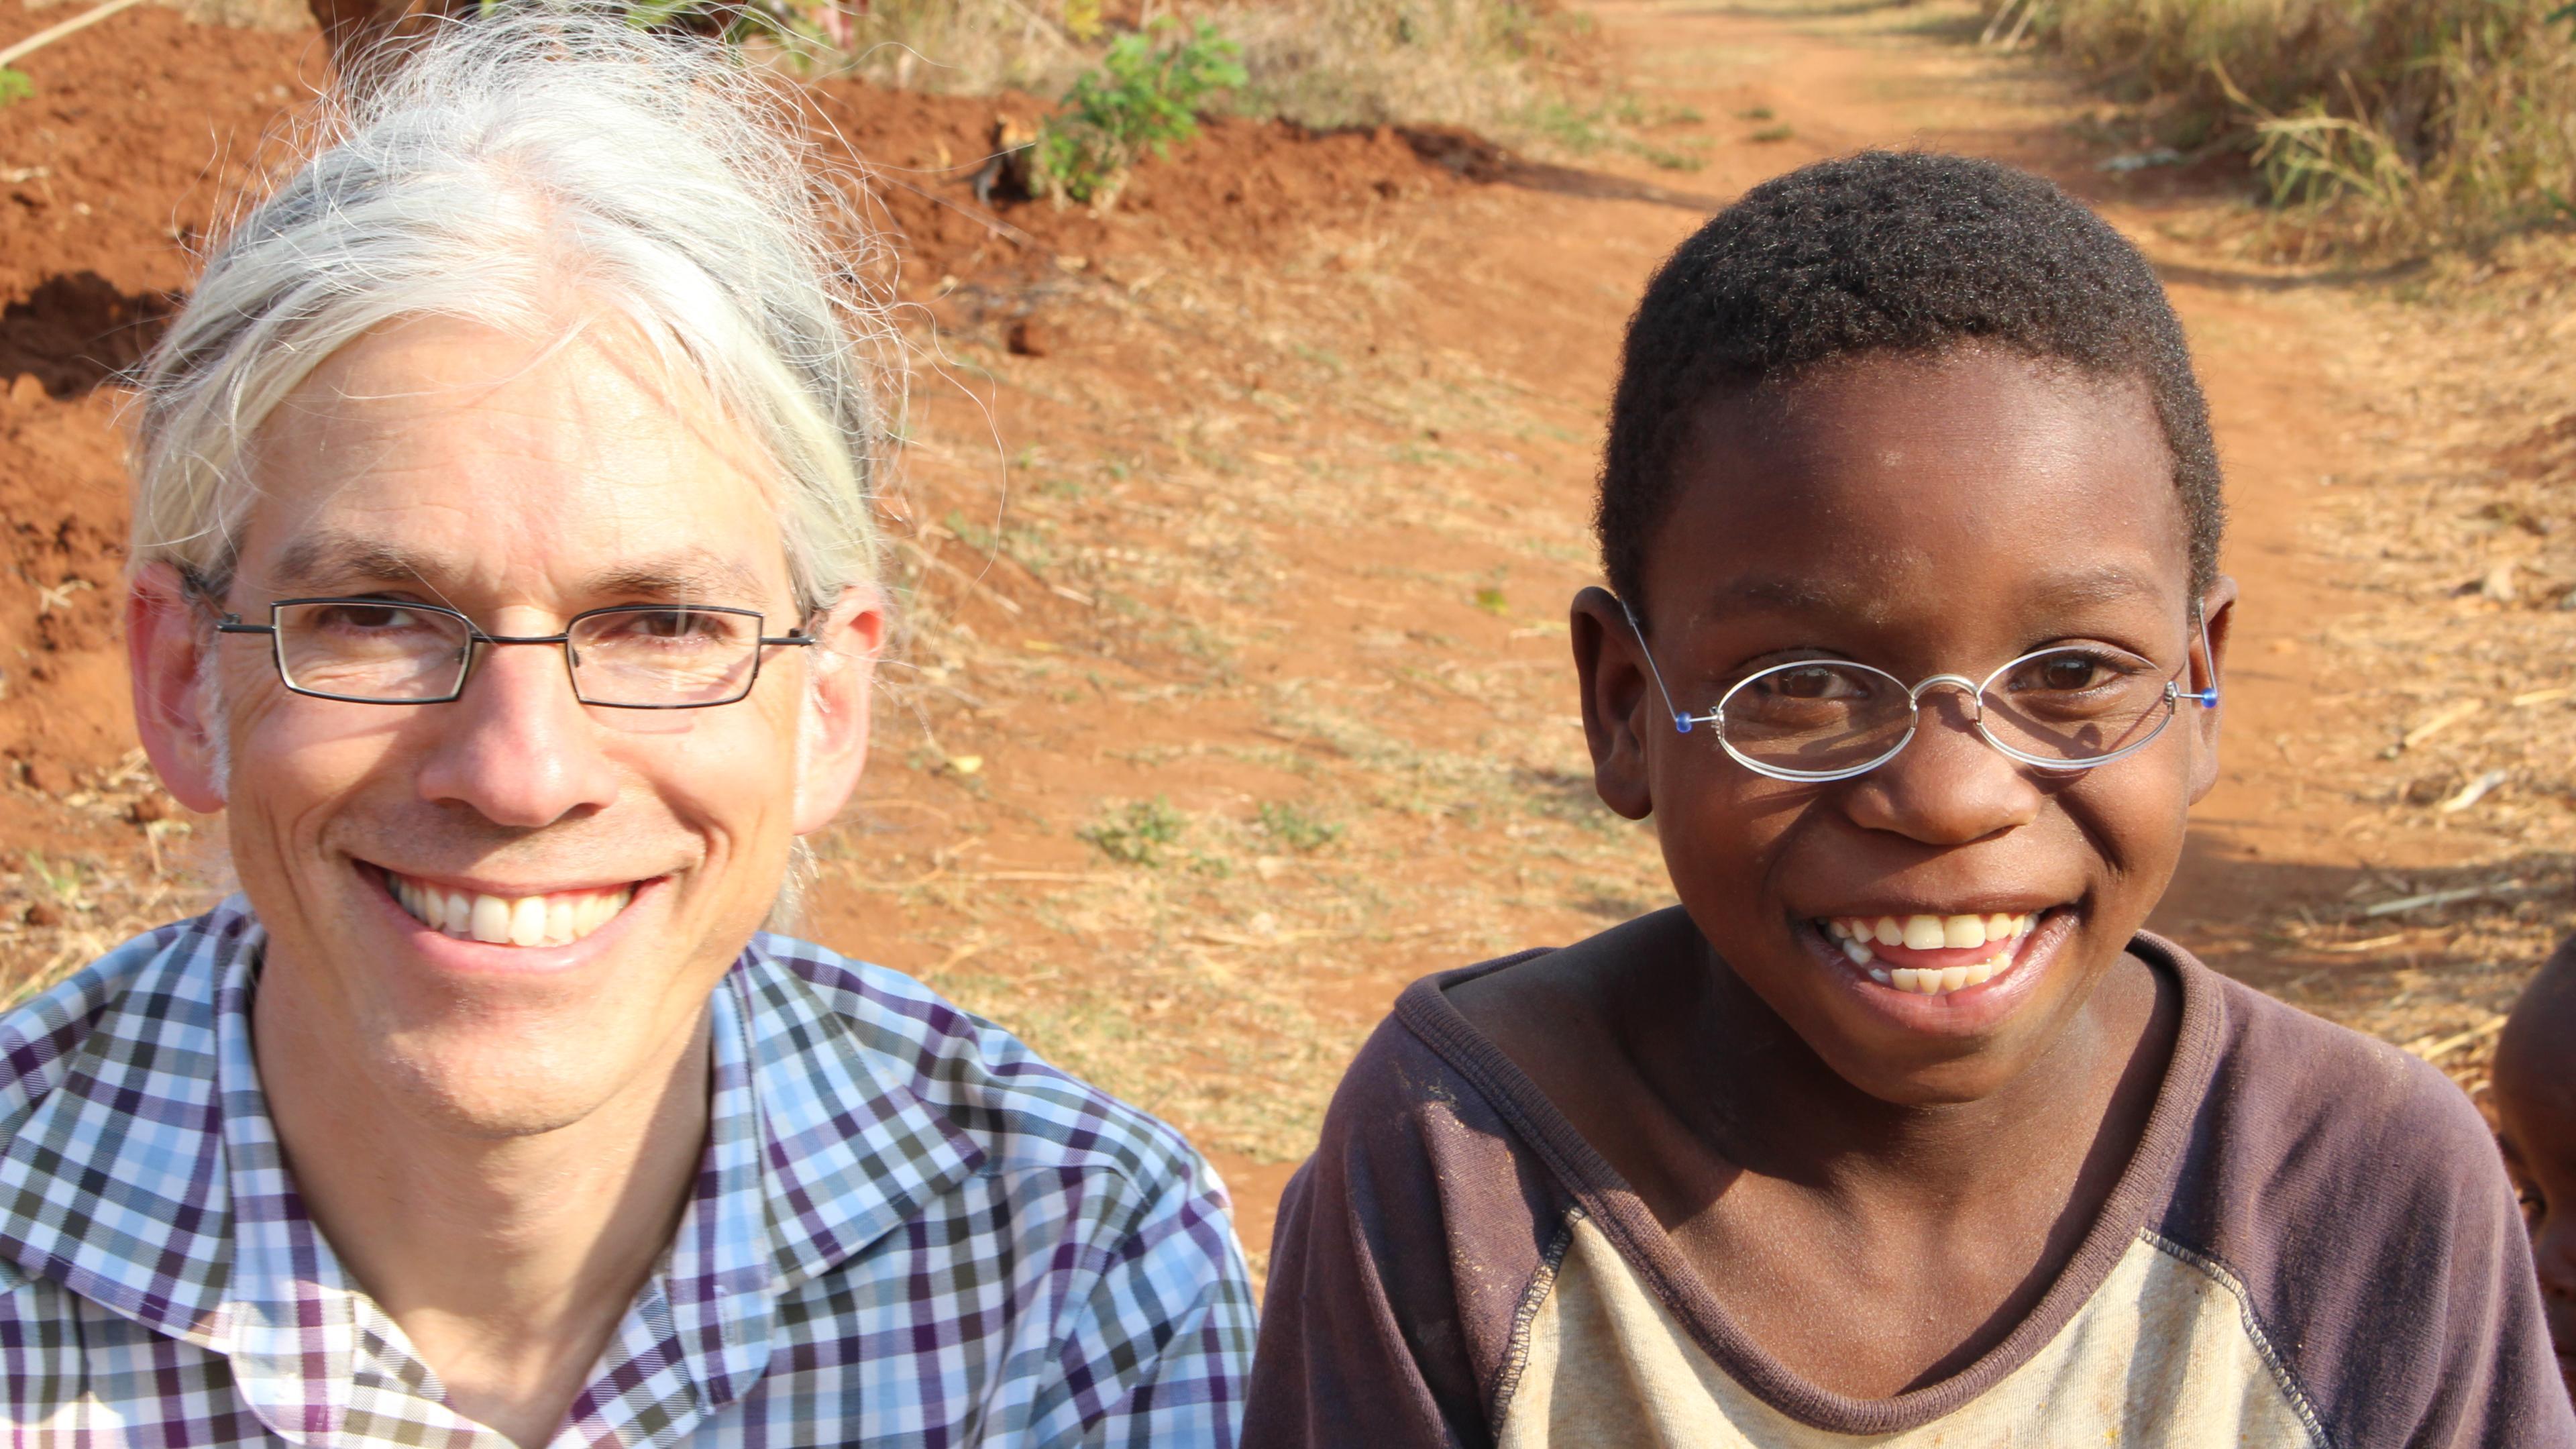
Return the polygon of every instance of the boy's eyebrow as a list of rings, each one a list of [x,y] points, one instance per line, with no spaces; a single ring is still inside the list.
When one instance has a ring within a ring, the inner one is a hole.
[[[1811,575],[1750,575],[1728,580],[1719,586],[1716,602],[1722,608],[1762,608],[1791,613],[1855,612],[1876,613],[1883,594],[1875,587],[1859,580],[1821,579]],[[2030,585],[2024,601],[2033,605],[2062,607],[2119,602],[2162,592],[2156,582],[2118,564],[2104,564],[2045,577]]]

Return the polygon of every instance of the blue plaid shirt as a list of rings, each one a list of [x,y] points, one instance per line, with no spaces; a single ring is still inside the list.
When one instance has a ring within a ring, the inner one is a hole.
[[[1231,1445],[1254,1335],[1248,1280],[1219,1183],[1175,1132],[1040,1062],[1017,1040],[896,973],[781,937],[760,936],[710,997],[714,1088],[706,1154],[673,1243],[620,1325],[553,1445]],[[510,1445],[447,1407],[437,1376],[340,1264],[303,1209],[264,1106],[248,1031],[263,932],[241,899],[136,939],[0,1021],[0,1406],[13,1442],[113,1445]]]

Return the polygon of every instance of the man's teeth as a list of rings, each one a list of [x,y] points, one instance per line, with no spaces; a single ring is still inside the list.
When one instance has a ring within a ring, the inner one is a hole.
[[[508,898],[441,888],[390,873],[386,874],[393,895],[411,916],[451,936],[488,943],[522,946],[558,946],[586,937],[622,910],[634,894],[630,886],[611,891],[586,891]]]
[[[1823,926],[1853,964],[1866,970],[1873,980],[1905,992],[1935,996],[1984,983],[2010,965],[2022,938],[2031,929],[2032,915],[1998,913],[1989,915],[1914,915],[1906,917],[1829,918]],[[1913,950],[1972,949],[1992,944],[1999,947],[1989,958],[1972,964],[1932,968],[1879,967],[1873,945],[1898,946]]]

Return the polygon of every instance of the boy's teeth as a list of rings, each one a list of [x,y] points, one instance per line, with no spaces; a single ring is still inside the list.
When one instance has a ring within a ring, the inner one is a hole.
[[[631,886],[611,892],[589,891],[511,898],[449,890],[387,872],[393,895],[410,915],[447,935],[492,944],[507,944],[524,947],[565,945],[589,935],[622,910],[632,897]]]
[[[1856,967],[1864,968],[1873,979],[1902,991],[1928,995],[1944,994],[1982,984],[2010,965],[2021,939],[2033,925],[2033,917],[2025,914],[1998,913],[1984,916],[1916,914],[1908,917],[1832,918],[1823,923],[1828,935]],[[1988,959],[1971,965],[1930,968],[1882,968],[1872,946],[1901,946],[1910,950],[1970,949],[1990,944],[1999,946]]]

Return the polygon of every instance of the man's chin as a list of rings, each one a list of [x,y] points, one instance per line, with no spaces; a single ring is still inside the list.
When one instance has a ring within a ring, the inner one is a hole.
[[[377,1054],[378,1085],[406,1117],[446,1135],[497,1142],[538,1136],[575,1126],[599,1111],[629,1084],[611,1064],[631,1064],[636,1053],[608,1050],[595,1029],[568,1033],[573,1038],[550,1051],[513,1032],[509,1041],[474,1040],[485,1033],[434,1032],[408,1035],[384,1044]]]

